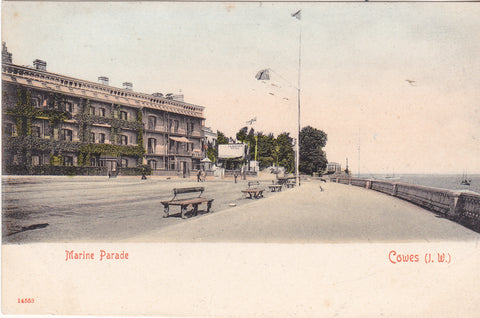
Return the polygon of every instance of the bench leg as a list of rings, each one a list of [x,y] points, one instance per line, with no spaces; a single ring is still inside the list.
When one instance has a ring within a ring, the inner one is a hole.
[[[182,219],[185,219],[186,217],[185,215],[187,211],[187,205],[182,205],[181,208],[181,215]]]
[[[169,207],[170,206],[166,205],[164,207],[164,213],[163,217],[165,218],[169,217]]]
[[[198,214],[198,204],[194,204],[193,207],[193,215],[197,216]]]
[[[212,205],[212,201],[209,201],[207,204],[207,212],[211,212],[210,211]]]

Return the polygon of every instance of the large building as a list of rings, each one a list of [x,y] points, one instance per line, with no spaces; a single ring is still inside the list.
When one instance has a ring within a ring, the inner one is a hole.
[[[4,168],[20,166],[29,168],[51,166],[75,166],[98,171],[102,173],[126,170],[142,165],[150,166],[154,174],[170,173],[174,172],[186,176],[192,171],[201,167],[200,160],[205,157],[204,146],[204,107],[187,103],[158,93],[148,94],[133,91],[133,85],[129,82],[123,83],[123,89],[109,86],[109,79],[103,76],[98,78],[98,82],[91,82],[46,71],[47,62],[35,59],[33,68],[12,64],[12,56],[3,42],[2,57],[2,99]]]

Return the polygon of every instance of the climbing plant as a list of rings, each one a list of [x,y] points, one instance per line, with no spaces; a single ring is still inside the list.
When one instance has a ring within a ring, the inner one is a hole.
[[[142,157],[145,152],[144,147],[135,146],[131,146],[108,144],[84,144],[79,147],[79,152],[85,154],[92,154],[113,156],[117,157],[121,156]]]
[[[39,116],[40,112],[33,106],[31,98],[31,93],[27,90],[20,87],[17,91],[17,101],[15,107],[7,110],[7,114],[15,118],[14,119],[17,131],[18,136],[24,136],[31,135],[32,131],[32,123],[33,119]]]

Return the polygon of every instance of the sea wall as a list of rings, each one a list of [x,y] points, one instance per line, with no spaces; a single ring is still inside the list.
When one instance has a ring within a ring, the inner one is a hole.
[[[330,181],[369,189],[388,194],[413,203],[427,209],[435,212],[475,230],[480,232],[480,194],[471,193],[471,192],[442,189],[391,181],[353,178],[338,177],[336,178],[330,178]]]

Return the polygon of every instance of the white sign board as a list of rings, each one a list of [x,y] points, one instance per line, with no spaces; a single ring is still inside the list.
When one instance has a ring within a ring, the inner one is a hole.
[[[244,158],[245,156],[247,144],[243,144],[239,143],[241,144],[224,144],[218,145],[218,158],[223,159],[236,158],[240,157]]]

